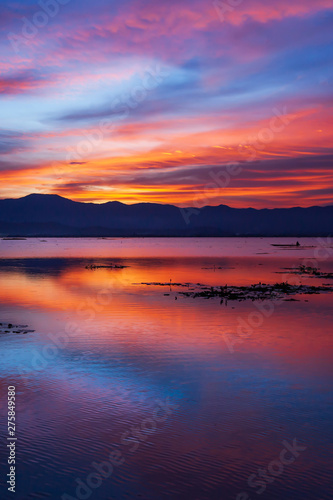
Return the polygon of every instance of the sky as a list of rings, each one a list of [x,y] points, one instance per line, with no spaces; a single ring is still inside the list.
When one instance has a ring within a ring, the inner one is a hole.
[[[110,0],[0,0],[0,198],[17,198],[33,193],[57,194],[78,201],[101,203],[116,200],[126,203],[153,202],[182,206],[227,205],[234,207],[266,208],[332,204],[333,182],[332,107],[333,0],[206,0],[116,1]]]

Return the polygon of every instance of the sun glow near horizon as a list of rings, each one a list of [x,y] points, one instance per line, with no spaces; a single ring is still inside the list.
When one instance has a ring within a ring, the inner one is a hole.
[[[78,17],[74,5],[68,4],[28,43],[24,39],[16,53],[9,38],[0,44],[1,59],[0,98],[4,126],[0,129],[0,198],[21,197],[33,192],[58,194],[74,200],[99,203],[114,200],[130,203],[149,201],[181,205],[229,204],[236,207],[252,206],[257,208],[332,203],[332,104],[330,46],[332,39],[330,2],[323,0],[315,4],[298,0],[292,7],[288,3],[275,0],[266,6],[254,0],[239,5],[221,20],[218,10],[212,4],[185,1],[181,7],[162,3],[136,4],[129,0],[113,9],[107,8],[103,0],[96,0],[93,13],[87,0],[80,3],[82,15]],[[24,0],[20,16],[10,4],[4,7],[7,32],[22,35],[21,16],[31,19],[35,7],[30,0]],[[224,172],[234,163],[240,167],[237,174],[226,177]]]

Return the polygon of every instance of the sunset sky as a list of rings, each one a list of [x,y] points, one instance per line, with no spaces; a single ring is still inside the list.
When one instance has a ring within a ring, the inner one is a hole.
[[[332,204],[333,183],[332,106],[333,0],[269,0],[183,1],[43,0],[2,0],[0,7],[0,177],[0,198],[17,198],[34,192],[57,194],[74,200],[100,202],[116,200],[126,203],[146,202],[173,203],[181,206],[226,204],[234,207],[282,207]]]

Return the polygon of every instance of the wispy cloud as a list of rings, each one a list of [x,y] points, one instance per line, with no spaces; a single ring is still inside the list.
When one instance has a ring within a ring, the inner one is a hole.
[[[89,0],[68,2],[18,54],[12,51],[6,34],[21,31],[22,17],[32,19],[38,6],[31,0],[21,0],[15,3],[5,1],[0,29],[5,36],[0,44],[0,103],[3,121],[10,132],[0,132],[0,154],[6,155],[2,176],[2,193],[12,192],[16,197],[38,188],[45,192],[65,193],[71,198],[167,201],[184,205],[206,185],[211,171],[233,161],[243,162],[247,167],[218,198],[210,197],[211,203],[227,202],[235,206],[291,205],[298,196],[303,205],[329,201],[331,179],[327,171],[331,165],[332,89],[331,45],[333,12],[331,2],[326,0],[316,2],[276,0],[268,4],[254,0],[239,2],[221,22],[213,2],[194,1],[176,2],[134,2],[130,0],[120,3],[96,0],[93,10]],[[266,144],[255,144],[274,116],[274,108],[294,117],[290,124]],[[152,68],[165,68],[168,74],[154,85],[150,72]],[[255,148],[255,162],[248,164],[244,147]],[[143,80],[151,88],[142,99],[138,98]],[[101,140],[100,126],[106,122],[113,125],[103,131]],[[54,163],[60,166],[56,173]]]

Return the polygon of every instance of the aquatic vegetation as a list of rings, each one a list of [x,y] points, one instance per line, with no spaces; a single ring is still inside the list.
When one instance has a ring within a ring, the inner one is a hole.
[[[307,266],[303,265],[298,266],[300,267],[294,268],[287,268],[284,270],[288,270],[291,274],[302,275],[306,275],[312,277],[317,277],[327,279],[333,278],[333,273],[328,273],[320,271],[320,269],[316,267]]]
[[[0,321],[0,334],[14,333],[15,334],[22,334],[33,333],[35,330],[28,329],[28,325],[15,325],[11,323],[1,323]]]
[[[223,301],[234,300],[240,301],[249,300],[262,300],[283,299],[286,297],[301,294],[315,294],[333,292],[333,286],[324,285],[320,286],[298,285],[293,285],[286,282],[271,284],[259,283],[246,286],[231,286],[227,285],[215,286],[208,286],[200,284],[182,283],[170,283],[148,282],[139,284],[150,286],[165,286],[184,287],[191,288],[187,291],[179,291],[176,293],[187,297],[208,299],[218,297]]]
[[[93,270],[105,268],[108,269],[121,269],[129,267],[129,266],[113,264],[109,265],[89,265],[85,266],[85,269],[88,269]]]

